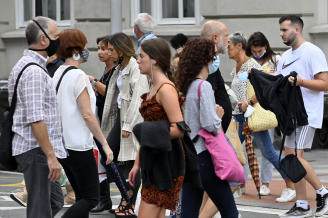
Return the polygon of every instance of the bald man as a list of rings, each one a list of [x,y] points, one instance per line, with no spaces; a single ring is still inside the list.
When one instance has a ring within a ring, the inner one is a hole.
[[[216,104],[217,104],[223,107],[225,113],[222,119],[222,127],[225,133],[230,123],[232,116],[232,108],[230,100],[225,87],[223,78],[219,69],[220,60],[219,53],[223,54],[226,52],[228,43],[228,31],[226,25],[221,22],[213,20],[210,20],[203,24],[201,32],[201,37],[206,38],[212,40],[215,45],[215,49],[217,56],[216,60],[214,60],[209,70],[209,75],[207,80],[211,83],[214,92]]]

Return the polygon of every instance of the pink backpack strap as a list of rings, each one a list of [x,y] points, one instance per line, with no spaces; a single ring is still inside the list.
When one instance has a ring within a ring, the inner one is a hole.
[[[200,96],[201,84],[206,80],[203,80],[199,83],[198,88],[198,98],[200,101]]]

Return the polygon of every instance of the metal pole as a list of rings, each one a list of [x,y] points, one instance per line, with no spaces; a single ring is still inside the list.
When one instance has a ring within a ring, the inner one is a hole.
[[[114,33],[122,32],[122,1],[120,0],[111,0],[110,8],[111,24],[111,34],[116,34]]]

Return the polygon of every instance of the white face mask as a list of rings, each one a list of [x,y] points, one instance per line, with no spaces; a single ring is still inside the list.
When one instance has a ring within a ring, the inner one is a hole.
[[[208,66],[209,70],[209,74],[211,74],[217,71],[220,65],[220,59],[219,55],[217,55],[215,60],[210,64]]]

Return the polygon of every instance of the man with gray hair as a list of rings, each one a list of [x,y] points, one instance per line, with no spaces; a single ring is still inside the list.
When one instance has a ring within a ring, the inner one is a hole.
[[[156,36],[152,33],[153,29],[153,24],[152,17],[147,13],[139,13],[136,18],[134,24],[134,34],[138,41],[136,52],[138,55],[140,52],[140,47],[142,42],[149,39],[156,38]]]
[[[229,97],[225,88],[225,84],[219,69],[220,61],[219,53],[223,54],[226,52],[228,43],[228,31],[226,25],[221,22],[214,20],[210,20],[203,24],[201,31],[201,37],[206,38],[212,40],[215,45],[215,50],[217,55],[216,58],[213,62],[209,67],[209,75],[207,80],[211,83],[214,92],[216,104],[220,105],[224,110],[224,115],[222,118],[222,127],[224,132],[228,129],[232,116],[232,108],[231,103]]]
[[[13,118],[13,125],[12,129],[14,133],[12,144],[12,152],[22,169],[28,194],[27,213],[27,218],[50,218],[55,216],[63,206],[63,195],[58,181],[61,176],[61,166],[56,158],[66,158],[67,154],[63,144],[62,129],[56,101],[56,92],[52,80],[45,69],[46,65],[47,57],[55,54],[59,46],[58,31],[55,21],[45,17],[36,17],[29,22],[25,31],[28,47],[23,56],[16,64],[11,71],[8,81],[9,102],[12,102],[16,82],[18,83],[16,92],[17,100],[15,112]]]

